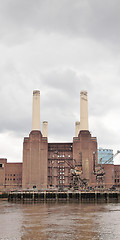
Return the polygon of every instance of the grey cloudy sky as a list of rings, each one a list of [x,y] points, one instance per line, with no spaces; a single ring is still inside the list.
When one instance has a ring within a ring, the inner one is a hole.
[[[80,90],[88,90],[89,114],[89,129],[92,135],[97,137],[99,147],[111,148],[115,151],[120,148],[120,49],[120,1],[118,0],[54,0],[0,0],[0,157],[5,157],[10,161],[22,161],[22,148],[23,138],[28,135],[31,130],[32,102],[32,93],[34,89],[39,89],[41,93],[41,127],[42,121],[47,120],[49,125],[49,141],[72,141],[75,130],[75,121],[79,121],[80,117]]]

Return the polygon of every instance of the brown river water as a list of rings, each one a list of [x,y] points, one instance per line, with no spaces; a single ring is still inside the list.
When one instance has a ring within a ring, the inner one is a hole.
[[[3,240],[32,240],[36,239],[45,240],[80,240],[78,239],[86,240],[90,239],[97,240],[113,240],[115,239],[120,240],[120,204],[118,203],[101,204],[93,203],[30,203],[25,204],[19,203],[10,203],[6,201],[0,201],[0,239]]]

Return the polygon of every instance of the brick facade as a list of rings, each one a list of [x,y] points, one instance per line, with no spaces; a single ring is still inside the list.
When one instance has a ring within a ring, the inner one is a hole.
[[[36,130],[37,131],[32,131],[29,136],[29,138],[24,138],[23,149],[23,176],[22,185],[24,189],[30,189],[34,188],[41,189],[46,189],[47,187],[48,163],[48,147],[47,138],[43,137],[42,136],[41,132]]]
[[[7,159],[0,159],[0,191],[4,190],[27,189],[31,189],[35,188],[39,190],[50,188],[70,188],[73,180],[71,170],[78,169],[80,173],[80,184],[85,183],[87,188],[109,188],[113,186],[120,187],[120,165],[106,164],[98,165],[97,158],[97,139],[91,136],[90,132],[86,130],[82,130],[77,137],[73,138],[73,142],[69,143],[48,143],[47,138],[42,136],[41,131],[35,130],[30,132],[29,137],[24,137],[23,150],[23,163],[7,163]],[[104,175],[101,174],[101,168]]]
[[[13,190],[20,189],[22,186],[22,163],[7,163],[7,159],[0,159],[0,191],[7,190],[5,191],[9,190]]]

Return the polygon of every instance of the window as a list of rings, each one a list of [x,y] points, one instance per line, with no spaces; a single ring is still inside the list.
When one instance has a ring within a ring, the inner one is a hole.
[[[4,166],[4,164],[2,163],[0,163],[0,168],[3,168]]]

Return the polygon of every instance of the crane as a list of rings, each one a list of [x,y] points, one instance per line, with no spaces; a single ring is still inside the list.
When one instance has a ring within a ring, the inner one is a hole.
[[[102,186],[103,188],[104,182],[105,171],[103,165],[103,164],[99,164],[97,165],[99,166],[95,167],[95,171],[93,171],[94,175],[96,175],[97,184]],[[103,163],[105,164],[109,164],[110,161],[117,156],[120,152],[120,150],[116,150],[118,151],[111,157],[106,161]]]
[[[78,187],[85,187],[86,189],[87,183],[87,179],[82,179],[81,174],[82,176],[82,167],[76,164],[76,159],[75,161],[75,159],[72,160],[75,162],[75,164],[73,164],[69,163],[66,159],[65,161],[68,165],[70,167],[71,181],[71,187],[72,187],[77,190],[78,189],[80,188]]]
[[[120,153],[120,150],[116,150],[118,151],[111,157],[109,157],[111,158],[104,162],[106,163],[103,164],[107,164]]]

